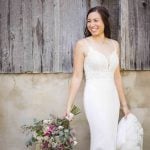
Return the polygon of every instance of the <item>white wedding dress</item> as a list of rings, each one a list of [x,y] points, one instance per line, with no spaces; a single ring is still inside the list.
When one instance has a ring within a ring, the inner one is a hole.
[[[94,48],[93,47],[91,43],[86,39],[87,49],[87,53],[84,62],[84,70],[86,79],[84,93],[84,106],[87,119],[89,124],[90,130],[91,139],[90,146],[90,150],[116,150],[117,131],[119,114],[120,105],[119,98],[114,79],[114,74],[115,70],[119,63],[119,61],[117,53],[115,44],[113,40],[111,40],[112,47],[106,54],[106,50],[98,50]]]

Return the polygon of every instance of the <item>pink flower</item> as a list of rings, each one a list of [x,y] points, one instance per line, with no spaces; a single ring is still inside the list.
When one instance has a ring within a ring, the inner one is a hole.
[[[50,125],[48,129],[45,133],[44,136],[49,136],[51,133],[52,135],[52,133],[56,128],[56,126],[54,125]]]

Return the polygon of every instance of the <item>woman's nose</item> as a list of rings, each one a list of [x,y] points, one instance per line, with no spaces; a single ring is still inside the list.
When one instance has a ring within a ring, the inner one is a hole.
[[[93,23],[92,21],[90,24],[90,27],[94,27],[95,25],[94,21]]]

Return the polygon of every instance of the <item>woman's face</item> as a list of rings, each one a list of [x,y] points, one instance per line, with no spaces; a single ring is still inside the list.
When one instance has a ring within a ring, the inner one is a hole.
[[[87,27],[90,32],[93,36],[98,36],[96,35],[104,34],[104,24],[100,15],[98,12],[93,12],[89,14],[87,20]]]

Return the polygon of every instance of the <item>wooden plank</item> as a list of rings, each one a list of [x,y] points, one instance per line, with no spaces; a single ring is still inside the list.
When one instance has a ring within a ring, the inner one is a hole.
[[[145,21],[146,19],[145,24],[145,44],[146,42],[145,48],[146,50],[144,52],[144,58],[143,59],[145,60],[144,64],[144,68],[142,69],[146,70],[150,70],[150,1],[149,0],[145,1],[148,3],[146,3],[145,16],[146,17]],[[144,2],[143,5],[144,7]]]
[[[0,3],[0,72],[3,73],[7,72],[11,72],[12,67],[10,51],[9,39],[10,25],[10,11],[9,13],[10,4],[9,0],[1,0]]]
[[[90,7],[100,6],[103,5],[103,0],[90,0]]]
[[[139,0],[134,1],[137,3],[137,7],[136,11],[137,15],[137,37],[137,41],[138,45],[136,55],[137,64],[136,69],[139,70],[146,70],[150,69],[150,51],[149,47],[150,43],[150,12],[150,1],[145,1],[145,5],[146,3],[145,7],[143,3]]]
[[[89,8],[88,4],[86,0],[81,1],[77,0],[72,1],[68,0],[64,1],[60,1],[60,16],[61,20],[60,25],[60,35],[59,33],[60,41],[60,51],[59,49],[60,57],[60,64],[59,62],[60,68],[60,72],[62,69],[62,72],[72,72],[72,63],[73,57],[72,59],[73,49],[74,45],[78,39],[83,38],[84,34],[85,21],[86,13]]]
[[[129,48],[129,29],[128,31],[129,27],[128,18],[129,17],[128,8],[128,1],[121,0],[120,3],[120,11],[121,9],[120,16],[120,25],[121,27],[120,34],[121,50],[120,57],[121,55],[121,69],[125,69],[127,64],[126,59],[126,53]]]
[[[33,42],[32,44],[33,64],[33,71],[34,73],[38,73],[43,71],[43,61],[42,57],[43,49],[43,25],[42,8],[42,1],[40,0],[32,0],[32,38]]]
[[[10,41],[10,52],[12,67],[12,72],[15,73],[19,73],[23,72],[23,41],[23,24],[22,7],[22,0],[18,1],[19,0],[10,0],[10,31],[9,39]]]
[[[129,41],[126,42],[130,42],[127,44],[131,47],[127,47],[128,49],[127,48],[128,55],[126,57],[126,64],[129,64],[127,65],[126,65],[126,69],[133,70],[131,69],[135,69],[135,70],[139,68],[138,64],[140,64],[137,62],[142,61],[137,59],[140,55],[140,53],[138,51],[138,35],[139,31],[137,30],[138,28],[138,23],[137,25],[138,21],[137,23],[138,19],[138,16],[137,11],[138,5],[135,0],[132,0],[128,2],[129,4],[128,12],[130,13],[130,16],[128,16],[128,20],[129,26],[131,28],[128,28],[129,32],[129,36],[128,37]],[[130,56],[130,53],[135,54]]]
[[[60,38],[59,40],[60,32],[60,12],[61,14],[60,9],[60,1],[58,0],[54,0],[54,42],[53,57],[53,72],[58,72],[60,71],[61,73],[62,69],[61,67],[60,69],[60,58],[61,60],[60,55]]]
[[[23,22],[23,30],[22,28],[23,36],[23,55],[24,57],[23,56],[24,63],[23,72],[26,73],[33,72],[33,62],[32,45],[32,4],[30,0],[23,0],[22,2],[22,6]]]
[[[44,0],[46,1],[42,1],[43,9],[42,7],[43,11],[43,41],[44,39],[43,46],[43,58],[42,56],[43,62],[43,73],[46,73],[53,72],[53,62],[54,64],[53,60],[54,46],[54,27],[55,29],[54,24],[54,1],[50,0]]]

